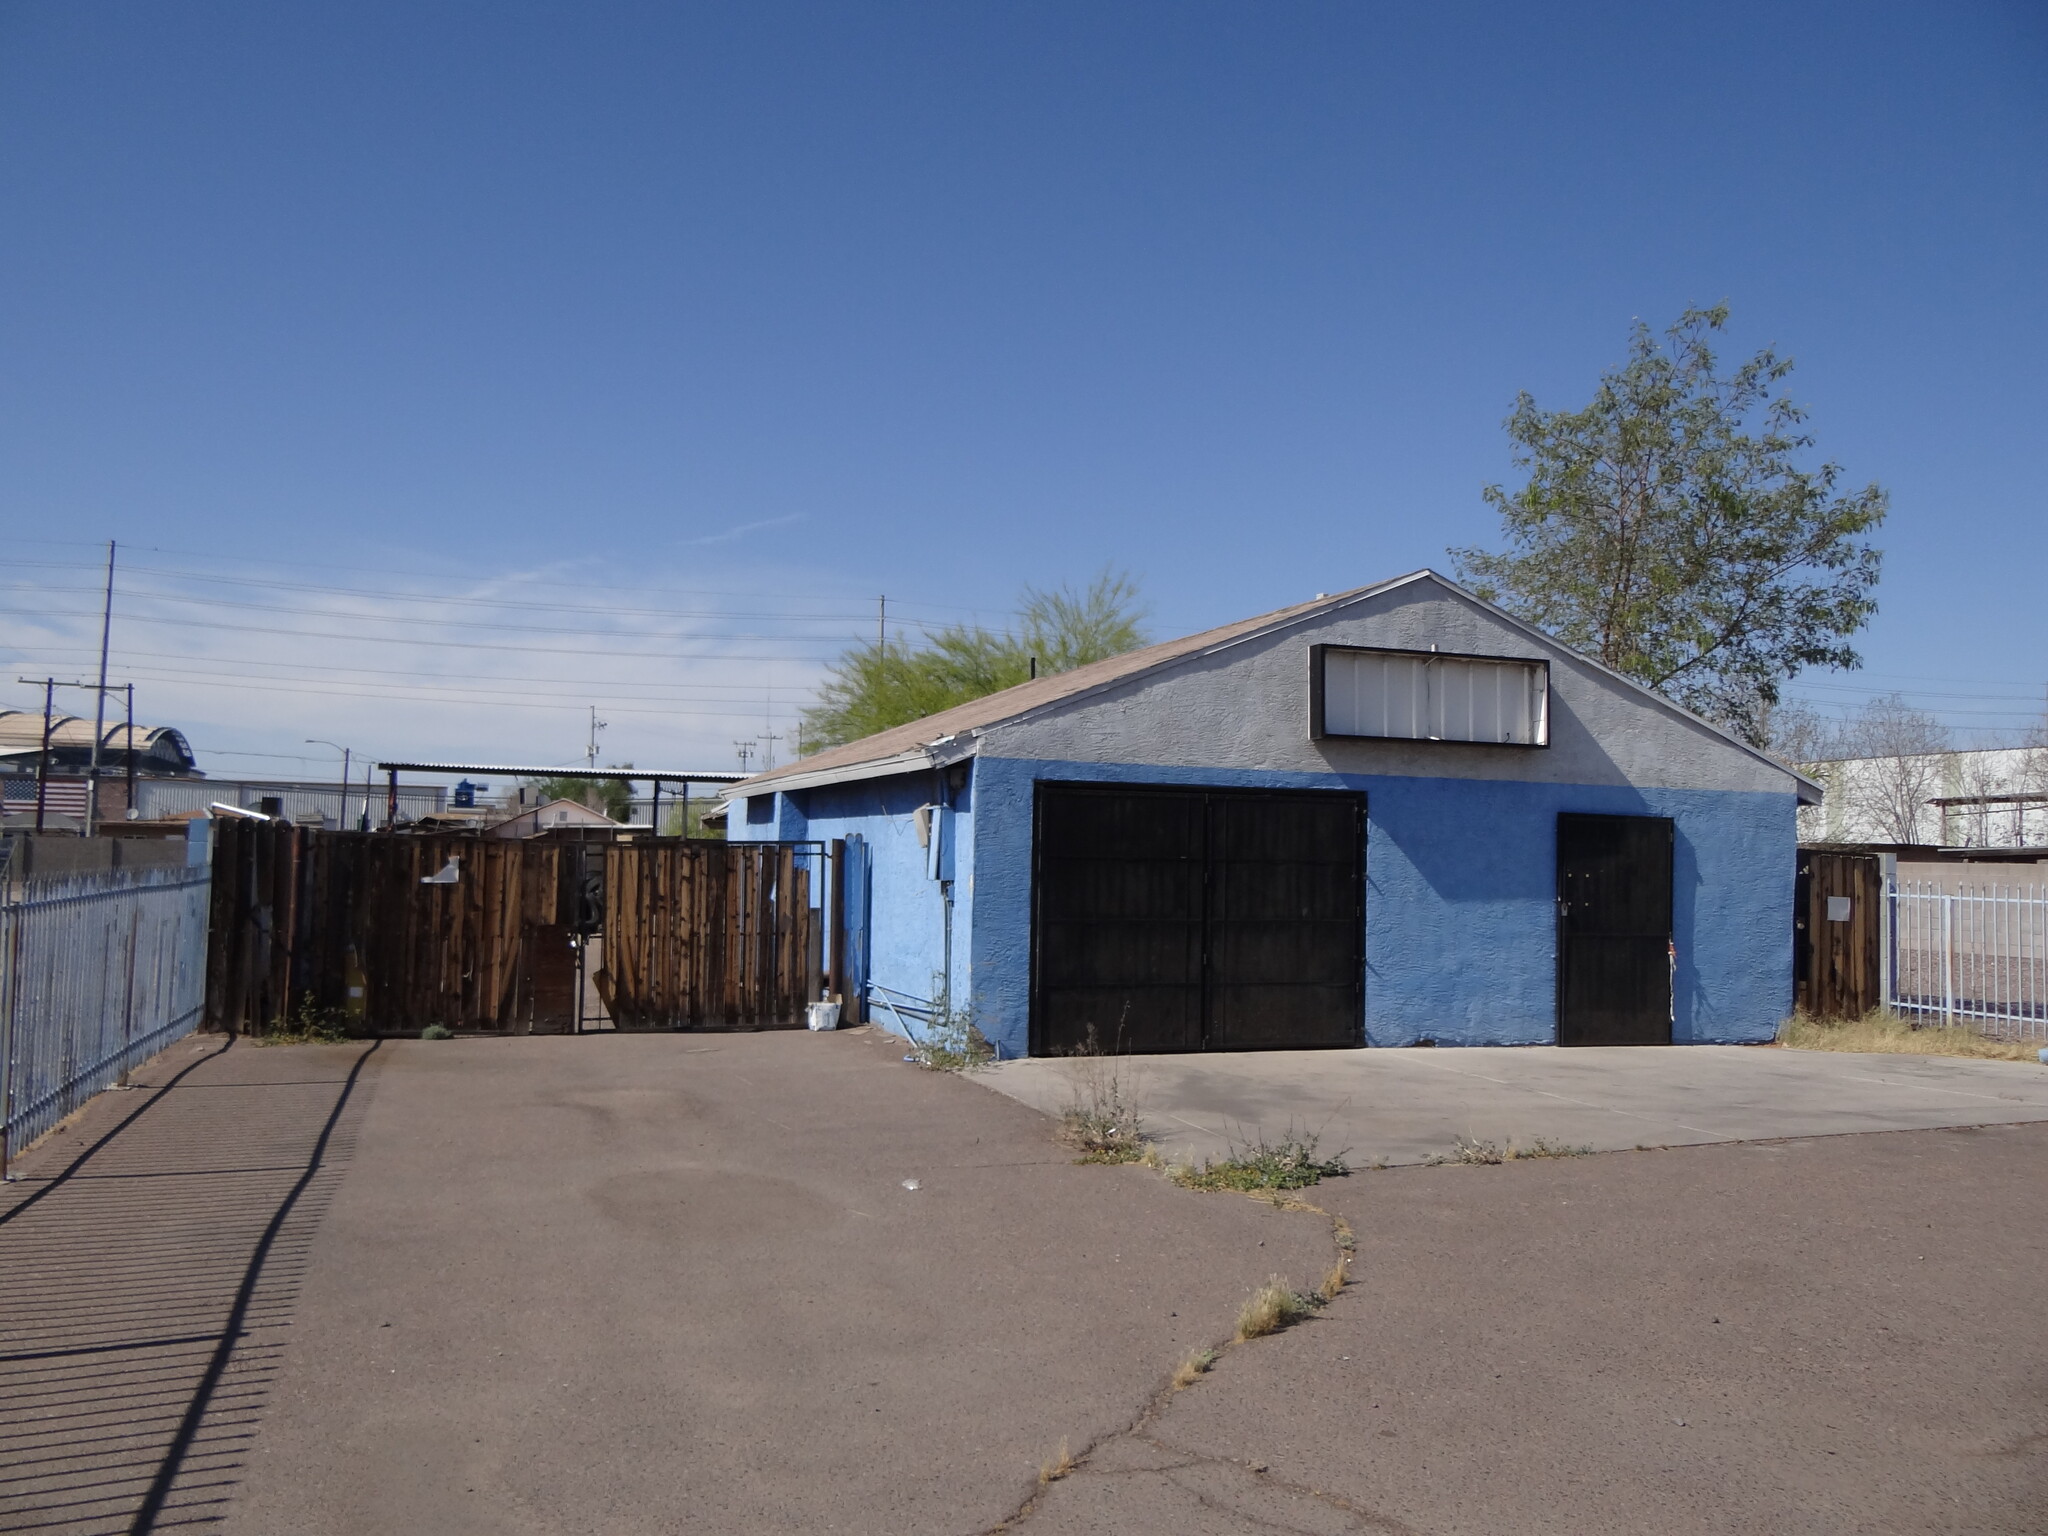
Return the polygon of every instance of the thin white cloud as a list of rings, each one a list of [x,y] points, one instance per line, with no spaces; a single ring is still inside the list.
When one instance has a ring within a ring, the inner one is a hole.
[[[734,543],[751,533],[798,523],[806,520],[807,514],[797,513],[766,520],[738,525],[719,533],[698,538],[681,541],[675,546],[681,548],[702,547]]]

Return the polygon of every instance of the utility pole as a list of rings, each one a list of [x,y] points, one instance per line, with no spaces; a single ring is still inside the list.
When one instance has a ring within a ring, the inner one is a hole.
[[[760,739],[762,746],[762,771],[766,771],[774,766],[774,743],[782,739],[781,735],[770,729],[765,729]]]
[[[878,630],[877,647],[878,659],[886,654],[886,594],[878,597]]]
[[[598,751],[597,740],[599,732],[608,727],[608,722],[599,721],[595,706],[591,706],[589,711],[590,723],[589,737],[587,747],[587,765],[590,770],[595,770]]]
[[[337,826],[343,830],[347,828],[347,814],[350,786],[351,748],[329,741],[309,738],[305,740],[306,744],[326,745],[342,753],[342,767],[340,808]]]
[[[44,718],[37,771],[36,832],[45,830],[48,784],[52,765],[50,760],[54,723],[54,689],[59,686],[84,690],[95,690],[99,703],[96,709],[97,724],[92,749],[91,776],[88,780],[86,809],[87,827],[91,827],[99,765],[101,737],[104,733],[104,701],[109,688],[104,682],[97,685],[80,681],[62,681],[49,677],[42,679],[18,677],[18,683],[43,686],[45,690]],[[120,685],[129,696],[130,750],[132,760],[132,684]],[[131,765],[131,796],[133,770]]]
[[[115,568],[116,542],[109,540],[108,551],[105,596],[96,699],[94,733],[88,771],[85,834],[90,837],[96,833],[98,811],[98,795],[107,685],[108,657]]]
[[[37,789],[35,823],[35,831],[40,834],[45,828],[46,805],[52,723],[52,712],[55,681],[52,677],[44,680],[45,692],[45,705],[37,774]]]
[[[743,775],[748,771],[749,762],[754,753],[756,744],[751,741],[735,741],[734,745]]]
[[[134,739],[133,696],[134,684],[125,685],[126,706],[125,743],[125,819],[138,819],[138,813],[135,801],[135,788],[137,764]]]

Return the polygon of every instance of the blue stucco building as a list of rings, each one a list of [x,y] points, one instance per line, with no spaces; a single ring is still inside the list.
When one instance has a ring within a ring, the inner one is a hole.
[[[1079,1049],[1188,1050],[1299,1046],[1744,1042],[1768,1040],[1789,1008],[1796,807],[1819,797],[1815,784],[1698,718],[1426,570],[1041,679],[751,778],[730,790],[728,835],[739,840],[849,840],[854,948],[876,998],[950,999],[1005,1056]]]

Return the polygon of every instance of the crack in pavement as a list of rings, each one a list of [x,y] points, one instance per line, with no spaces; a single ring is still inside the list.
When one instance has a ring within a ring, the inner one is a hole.
[[[1254,1528],[1295,1536],[1326,1536],[1322,1530],[1271,1519],[1226,1502],[1172,1475],[1204,1467],[1251,1479],[1257,1488],[1311,1500],[1363,1524],[1352,1527],[1397,1536],[1418,1536],[1411,1526],[1318,1489],[1273,1476],[1265,1463],[1196,1451],[1161,1438],[1152,1428],[1182,1391],[1194,1390],[1228,1352],[1260,1341],[1232,1336],[1211,1346],[1212,1364],[1187,1386],[1176,1386],[1171,1377],[1147,1399],[1129,1423],[1090,1442],[1070,1458],[1071,1469],[1050,1478],[1042,1474],[1039,1486],[1010,1514],[978,1535],[998,1536],[1021,1529],[1043,1510],[1047,1497],[1059,1483],[1076,1483],[1087,1478],[1155,1476],[1179,1490],[1202,1507]],[[1345,1276],[1323,1304],[1334,1305],[1349,1287],[1349,1267],[1356,1253],[1356,1238],[1349,1221],[1291,1193],[1278,1198],[1270,1192],[1244,1192],[1249,1198],[1269,1201],[1279,1210],[1322,1217],[1328,1226],[1334,1255],[1333,1271]],[[1133,1441],[1182,1459],[1167,1466],[1113,1468],[1094,1465],[1102,1452]]]

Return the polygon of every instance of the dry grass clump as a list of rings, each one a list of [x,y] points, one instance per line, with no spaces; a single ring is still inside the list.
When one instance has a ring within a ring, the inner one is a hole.
[[[1948,1026],[1933,1022],[1917,1024],[1883,1010],[1874,1010],[1856,1020],[1823,1020],[1796,1013],[1780,1026],[1776,1044],[1791,1049],[1848,1052],[1929,1055],[2016,1061],[2036,1061],[2040,1044],[1988,1036],[1967,1022]]]
[[[1220,1356],[1215,1349],[1201,1349],[1190,1354],[1175,1370],[1171,1379],[1171,1386],[1175,1391],[1183,1390],[1192,1385],[1204,1374],[1210,1370]]]
[[[1247,1300],[1240,1312],[1235,1337],[1240,1342],[1272,1334],[1299,1323],[1313,1314],[1327,1300],[1322,1294],[1296,1292],[1277,1274]]]
[[[1041,1465],[1038,1483],[1043,1486],[1062,1479],[1071,1474],[1078,1464],[1070,1452],[1068,1439],[1063,1438],[1056,1454]]]
[[[1349,1284],[1349,1275],[1345,1260],[1341,1258],[1332,1265],[1315,1294],[1324,1304],[1332,1300]]]

